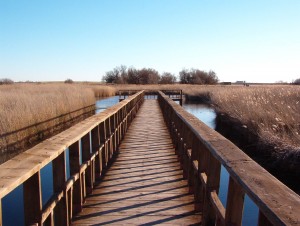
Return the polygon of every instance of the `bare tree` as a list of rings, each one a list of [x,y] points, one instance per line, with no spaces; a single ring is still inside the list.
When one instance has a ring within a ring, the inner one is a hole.
[[[161,75],[159,83],[162,84],[174,84],[176,81],[176,76],[175,76],[172,74],[168,72],[165,72]]]
[[[214,71],[210,71],[208,72],[197,69],[193,69],[187,70],[188,69],[184,69],[179,73],[180,77],[180,82],[184,84],[216,84],[218,81],[218,77],[217,77],[215,72]]]
[[[0,79],[0,85],[9,84],[13,84],[14,82],[14,81],[8,78],[2,78],[4,79]]]
[[[300,78],[299,78],[295,80],[294,79],[293,84],[298,85],[300,85]]]
[[[190,70],[184,69],[183,70],[179,72],[180,82],[180,83],[184,84],[188,84],[192,83],[192,79],[191,74],[189,71]]]

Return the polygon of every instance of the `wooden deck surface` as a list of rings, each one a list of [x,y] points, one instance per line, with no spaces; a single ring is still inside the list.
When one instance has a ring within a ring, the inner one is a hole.
[[[193,195],[188,194],[187,181],[182,179],[182,171],[175,155],[173,146],[167,129],[164,122],[157,100],[146,100],[130,127],[120,147],[118,156],[102,180],[96,187],[86,200],[82,212],[74,218],[72,225],[155,225],[159,224],[180,225],[200,225],[201,219],[200,215],[194,213]]]

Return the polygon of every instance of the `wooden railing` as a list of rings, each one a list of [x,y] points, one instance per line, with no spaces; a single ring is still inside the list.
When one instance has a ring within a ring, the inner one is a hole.
[[[23,151],[46,139],[53,135],[66,129],[70,127],[76,123],[90,116],[94,115],[96,109],[94,104],[63,114],[57,116],[34,124],[12,131],[0,134],[0,164],[4,162]]]
[[[245,193],[249,196],[259,208],[259,216],[258,225],[300,225],[300,197],[266,171],[232,143],[218,133],[208,127],[192,115],[185,111],[182,107],[175,103],[160,91],[158,99],[178,155],[182,166],[184,178],[188,179],[190,192],[194,193],[195,201],[195,211],[202,211],[203,217],[202,225],[241,225],[242,221],[244,201]],[[218,195],[220,183],[220,178],[221,164],[225,167],[230,175],[226,207],[224,207],[220,200]]]
[[[21,184],[23,184],[23,193],[24,207],[25,225],[70,225],[73,215],[80,212],[87,194],[91,193],[96,179],[102,176],[117,150],[118,146],[124,135],[128,127],[144,100],[144,92],[142,91],[130,97],[122,102],[99,114],[91,117],[81,122],[67,130],[41,143],[6,162],[0,166],[0,200]],[[48,202],[42,207],[41,169],[51,162],[53,171],[53,187],[54,193]],[[2,225],[2,210],[0,201],[0,225]],[[70,170],[70,176],[67,180],[66,171],[67,166]],[[69,161],[66,161],[66,149],[69,149]]]
[[[162,92],[174,101],[178,101],[181,106],[182,106],[183,100],[183,93],[181,89],[171,89],[169,90],[161,90],[161,92]],[[125,99],[130,95],[134,94],[135,93],[140,91],[136,90],[119,90],[117,93],[118,96],[119,94],[119,101],[121,101]],[[147,99],[157,99],[158,90],[144,90],[146,100]]]

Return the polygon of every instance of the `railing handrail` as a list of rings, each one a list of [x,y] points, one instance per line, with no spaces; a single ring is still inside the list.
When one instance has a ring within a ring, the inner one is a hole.
[[[143,90],[145,93],[146,96],[148,92],[153,93],[159,94],[157,93],[160,91],[164,93],[165,92],[173,92],[178,94],[178,95],[182,94],[182,89],[166,89],[162,90],[150,89],[143,89]],[[117,93],[117,95],[125,95],[121,93],[128,93],[130,94],[142,91],[139,89],[136,90],[132,89],[133,90],[127,89],[123,89],[125,90],[119,90]]]
[[[0,166],[0,225],[2,225],[2,198],[20,185],[23,184],[23,196],[25,225],[70,225],[74,214],[80,212],[86,196],[91,193],[97,178],[100,179],[104,174],[117,152],[119,145],[138,110],[144,100],[144,93],[141,91],[122,102],[117,104],[97,115],[91,117],[60,133],[13,158]],[[41,169],[51,162],[53,178],[52,176],[53,193],[45,205],[42,205]],[[69,179],[67,176],[67,170],[68,166],[70,174]],[[66,149],[69,148],[69,155],[67,158]]]
[[[264,216],[270,222],[275,225],[300,225],[300,197],[294,192],[269,173],[254,161],[241,150],[231,142],[215,131],[207,126],[191,114],[186,111],[180,106],[172,101],[163,93],[159,91],[159,99],[162,109],[163,113],[167,114],[166,119],[170,125],[175,123],[180,124],[180,128],[175,128],[177,134],[183,139],[183,143],[187,150],[190,149],[191,154],[193,148],[196,149],[195,144],[196,141],[191,138],[198,140],[200,145],[203,145],[203,149],[208,150],[213,157],[226,168],[230,176],[233,180],[256,204]],[[198,174],[207,173],[201,169],[200,162],[195,168],[199,170]],[[218,190],[218,188],[211,188],[211,192]],[[220,207],[220,212],[224,207]],[[168,112],[164,111],[168,108]],[[195,153],[194,156],[200,153]],[[198,164],[196,160],[194,163]],[[216,203],[220,203],[218,200]]]
[[[0,165],[0,199],[7,195],[9,193],[45,166],[52,161],[63,152],[71,145],[75,142],[83,137],[87,133],[100,123],[106,120],[109,116],[114,114],[120,109],[144,91],[139,92],[124,101],[117,104],[109,108],[109,109],[91,117],[58,134],[40,143],[26,151],[16,156],[4,163]],[[37,159],[38,157],[38,162],[32,162],[32,159]],[[69,137],[66,141],[65,136]]]

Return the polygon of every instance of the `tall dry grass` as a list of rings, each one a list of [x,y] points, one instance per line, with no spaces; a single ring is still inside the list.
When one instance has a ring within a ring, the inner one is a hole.
[[[90,86],[92,89],[96,98],[101,98],[106,97],[113,96],[117,93],[116,92],[115,88],[108,86],[103,85],[100,85],[96,86]]]
[[[208,86],[196,87],[187,91],[188,94],[194,96],[208,96],[218,112],[225,114],[237,120],[242,123],[244,127],[259,135],[262,139],[275,145],[288,146],[292,150],[299,150],[300,144],[300,87],[286,85],[282,86],[276,85],[271,86],[252,86],[248,87],[238,86]]]
[[[53,126],[71,122],[75,122],[84,118],[78,117],[94,109],[95,97],[99,98],[105,96],[114,95],[114,88],[99,85],[75,84],[51,83],[46,84],[30,83],[32,84],[24,84],[2,85],[0,87],[0,148],[1,152],[10,155],[9,151],[14,152],[16,150],[7,150],[7,147],[14,142],[16,146],[27,137],[36,134],[41,138],[45,135],[39,133]],[[31,125],[36,125],[24,130],[19,131],[10,135],[6,135]],[[18,152],[25,147],[16,147]],[[54,120],[46,121],[56,117],[58,117]],[[68,114],[73,111],[77,111],[74,113]],[[92,106],[87,108],[81,109],[88,106]],[[72,120],[72,118],[76,118],[76,120]],[[30,144],[31,140],[28,141]]]
[[[0,134],[10,132],[54,117],[58,115],[66,113],[93,104],[95,100],[93,90],[80,86],[65,85],[55,84],[56,85],[48,84],[18,84],[11,86],[0,86],[0,104],[1,108],[0,115]]]

